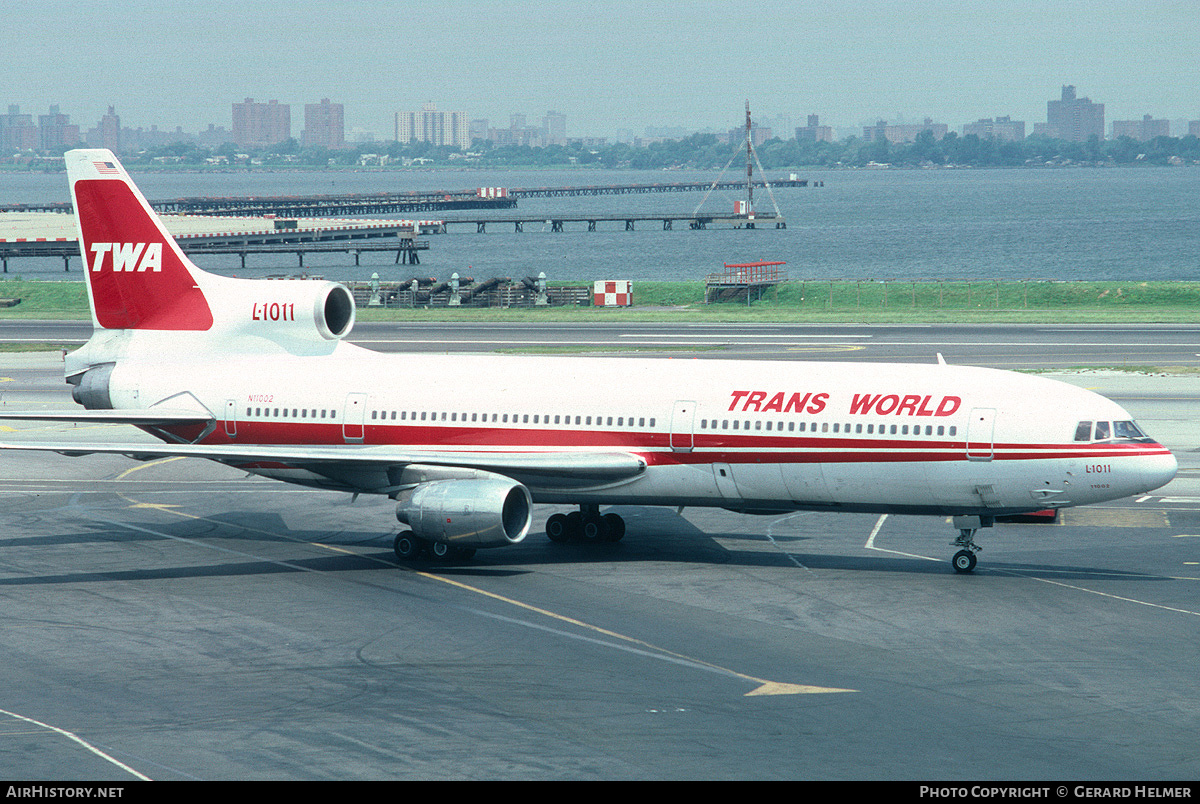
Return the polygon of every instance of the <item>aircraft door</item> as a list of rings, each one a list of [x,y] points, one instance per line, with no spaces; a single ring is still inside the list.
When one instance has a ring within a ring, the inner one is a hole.
[[[993,442],[996,410],[991,408],[976,408],[971,411],[967,427],[966,440],[966,458],[973,461],[992,461],[994,450]]]
[[[723,498],[733,500],[742,498],[733,478],[732,470],[730,465],[726,463],[714,463],[712,466],[715,480],[718,490]]]
[[[694,437],[693,432],[696,403],[692,401],[675,401],[670,426],[670,445],[673,452],[691,452],[694,446]]]
[[[366,400],[366,394],[358,393],[347,394],[343,419],[343,435],[346,443],[363,443],[365,434],[364,427]]]
[[[228,399],[225,405],[225,432],[228,437],[233,438],[237,436],[237,429],[236,412],[237,404],[236,400]]]

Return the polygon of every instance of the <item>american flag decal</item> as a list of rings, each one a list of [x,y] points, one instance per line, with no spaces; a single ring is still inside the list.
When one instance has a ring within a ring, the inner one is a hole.
[[[92,163],[99,174],[104,175],[119,175],[119,172],[114,163],[108,162],[97,161]]]

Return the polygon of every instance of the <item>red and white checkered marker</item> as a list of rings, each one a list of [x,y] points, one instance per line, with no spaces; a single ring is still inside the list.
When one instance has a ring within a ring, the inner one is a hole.
[[[594,306],[632,306],[632,282],[627,280],[618,280],[616,281],[595,281],[594,286]]]

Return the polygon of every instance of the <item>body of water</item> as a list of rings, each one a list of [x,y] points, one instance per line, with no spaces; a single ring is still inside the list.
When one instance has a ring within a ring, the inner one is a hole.
[[[1200,279],[1200,171],[1192,168],[1123,168],[1076,169],[800,171],[799,175],[824,186],[773,190],[787,228],[689,230],[684,226],[664,233],[659,222],[649,221],[628,233],[620,222],[598,224],[600,231],[587,233],[585,224],[567,224],[565,232],[551,233],[550,226],[526,225],[523,234],[497,223],[483,235],[464,225],[433,238],[420,266],[394,265],[394,255],[364,254],[358,268],[349,254],[306,255],[304,271],[336,279],[367,279],[373,271],[385,279],[406,279],[416,275],[445,279],[455,272],[478,279],[546,275],[551,280],[697,280],[729,263],[786,260],[789,276],[798,279],[957,279],[978,278],[1139,281]],[[256,196],[454,190],[484,186],[539,187],[715,180],[715,171],[506,171],[432,170],[391,172],[135,173],[135,180],[151,200],[195,196]],[[704,193],[594,196],[520,200],[516,213],[524,215],[693,213]],[[0,174],[0,204],[70,200],[64,174]],[[202,267],[220,273],[253,276],[298,271],[296,258],[283,255],[252,255],[242,271],[238,257],[205,255],[195,259]],[[62,278],[60,259],[10,261],[10,274]],[[704,212],[730,212],[741,193],[715,191],[702,206]],[[756,187],[756,210],[774,212],[770,194]],[[475,217],[475,213],[422,213],[419,217]],[[740,173],[730,170],[723,179],[738,180]]]

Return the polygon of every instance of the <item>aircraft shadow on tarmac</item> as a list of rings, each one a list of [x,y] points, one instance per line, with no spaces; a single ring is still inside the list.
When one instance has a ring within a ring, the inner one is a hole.
[[[328,544],[365,547],[386,544],[388,548],[356,554],[334,553],[322,556],[258,558],[250,555],[216,563],[134,568],[107,567],[85,571],[0,578],[0,587],[50,584],[246,576],[304,572],[343,573],[376,572],[401,568],[462,576],[495,577],[523,575],[538,566],[623,563],[686,563],[786,569],[945,576],[963,580],[981,576],[1045,574],[1059,580],[1170,580],[1165,577],[1098,567],[992,562],[981,564],[974,576],[956,575],[948,562],[870,552],[860,555],[803,552],[771,546],[766,537],[751,533],[705,532],[669,509],[619,509],[631,522],[631,534],[619,543],[550,542],[539,528],[518,545],[494,550],[482,550],[466,561],[416,560],[399,566],[390,545],[394,533],[348,529],[337,532],[289,529],[279,512],[233,510],[211,517],[144,524],[131,520],[128,526],[109,520],[86,522],[72,532],[0,539],[0,550],[85,544],[220,540],[222,548],[237,552],[238,543]],[[819,537],[790,535],[775,538],[777,544],[790,546],[799,541],[820,541]],[[752,549],[731,549],[721,542],[742,542],[755,545]]]

